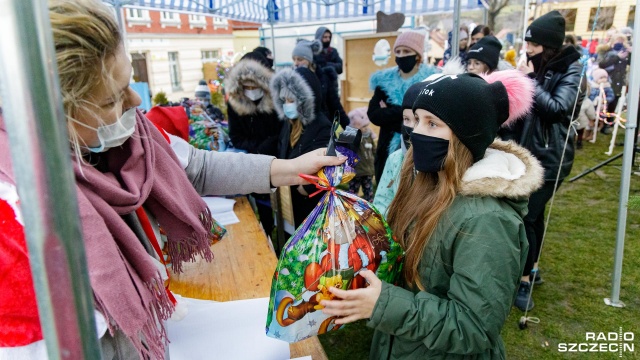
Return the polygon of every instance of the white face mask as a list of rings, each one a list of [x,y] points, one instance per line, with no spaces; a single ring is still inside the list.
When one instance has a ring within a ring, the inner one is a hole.
[[[100,144],[98,147],[87,147],[91,152],[98,153],[104,152],[112,148],[117,147],[122,145],[131,137],[135,130],[136,120],[136,108],[134,107],[124,112],[120,118],[115,123],[108,125],[100,125],[97,129],[80,122],[77,123],[88,128],[96,130]]]
[[[255,101],[262,98],[264,95],[264,91],[261,89],[254,89],[252,90],[244,90],[244,93],[250,100]]]

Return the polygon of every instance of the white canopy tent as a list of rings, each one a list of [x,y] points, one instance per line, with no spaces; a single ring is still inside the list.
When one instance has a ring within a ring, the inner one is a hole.
[[[398,12],[410,16],[454,11],[456,0],[323,0],[108,0],[107,2],[115,6],[121,6],[150,9],[199,13],[219,16],[234,20],[254,22],[263,24],[296,23],[325,20],[331,22],[340,19],[373,18],[379,10],[388,14]],[[482,6],[478,0],[460,0],[460,8],[470,10],[477,9]]]
[[[119,19],[121,28],[126,30],[122,21],[122,7],[194,13],[223,17],[233,20],[253,22],[268,25],[271,29],[271,50],[276,54],[275,38],[273,31],[274,25],[281,24],[297,24],[323,21],[326,25],[343,20],[355,21],[375,19],[377,11],[381,11],[387,14],[401,13],[408,17],[420,15],[450,12],[454,12],[454,29],[459,29],[460,10],[473,10],[482,8],[487,5],[480,0],[301,0],[103,0],[113,6]],[[453,36],[453,42],[457,43],[458,33],[454,31]],[[452,50],[457,53],[457,46]]]

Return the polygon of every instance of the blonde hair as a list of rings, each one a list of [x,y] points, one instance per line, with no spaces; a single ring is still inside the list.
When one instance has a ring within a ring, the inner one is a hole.
[[[300,120],[290,120],[291,127],[290,140],[290,145],[292,148],[296,145],[300,138],[302,133],[303,128],[302,124]]]
[[[408,150],[401,170],[398,191],[389,208],[388,221],[398,240],[406,252],[404,268],[404,275],[408,284],[417,285],[419,289],[426,290],[421,281],[418,267],[427,244],[434,232],[443,214],[450,206],[459,190],[462,177],[464,173],[473,163],[473,158],[470,152],[453,133],[444,163],[444,169],[435,174],[418,172],[414,173],[413,146]]]
[[[113,58],[122,42],[122,37],[112,11],[100,1],[94,0],[48,0],[49,15],[52,26],[58,72],[64,107],[71,146],[77,158],[81,159],[79,139],[72,122],[78,120],[74,118],[78,110],[92,104],[89,95],[99,83],[106,84],[116,87],[107,69],[106,63],[109,59]]]

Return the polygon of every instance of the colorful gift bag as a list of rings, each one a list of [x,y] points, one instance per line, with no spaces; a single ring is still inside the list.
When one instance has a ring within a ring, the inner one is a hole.
[[[349,182],[355,175],[355,165],[358,160],[353,150],[337,147],[338,153],[348,158],[344,165],[327,167],[320,171],[317,177],[300,175],[320,188],[318,192],[326,191],[315,208],[284,246],[272,281],[271,294],[266,326],[268,336],[291,342],[295,342],[339,328],[334,322],[334,317],[323,314],[320,302],[326,299],[334,299],[328,288],[353,289],[366,287],[366,281],[357,274],[365,268],[375,272],[381,280],[392,283],[398,279],[402,268],[403,250],[394,239],[390,228],[380,213],[368,202],[335,186]]]

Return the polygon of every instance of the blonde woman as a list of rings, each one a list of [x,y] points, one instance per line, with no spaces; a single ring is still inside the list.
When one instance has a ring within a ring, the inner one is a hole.
[[[370,355],[370,359],[505,359],[505,352],[500,333],[514,300],[526,258],[528,245],[523,220],[529,194],[540,186],[542,179],[542,168],[529,152],[515,144],[495,140],[498,129],[503,123],[513,121],[527,112],[532,102],[533,84],[523,75],[513,70],[493,73],[486,80],[474,74],[446,75],[426,83],[412,106],[418,122],[411,135],[412,144],[403,163],[398,192],[389,209],[388,221],[406,252],[404,267],[405,286],[401,287],[382,282],[370,271],[361,272],[371,286],[365,289],[345,291],[332,288],[331,292],[342,300],[322,301],[325,313],[339,317],[336,325],[368,318],[367,325],[375,329]],[[480,98],[478,103],[458,101],[470,97]]]
[[[313,174],[323,166],[341,163],[339,159],[323,156],[321,150],[290,160],[276,160],[270,156],[216,153],[197,150],[179,138],[167,135],[154,127],[136,108],[142,100],[129,86],[132,68],[124,49],[120,32],[111,10],[98,0],[49,0],[49,9],[73,165],[73,169],[59,169],[75,173],[81,224],[84,238],[90,281],[95,301],[97,328],[104,359],[164,358],[167,344],[164,322],[175,310],[170,294],[164,287],[158,257],[146,251],[152,242],[166,243],[174,271],[180,271],[184,262],[194,260],[198,254],[211,261],[210,240],[221,234],[211,232],[215,223],[199,194],[269,193],[271,187],[300,184],[299,173]],[[7,135],[0,117],[0,246],[3,256],[0,271],[0,358],[23,359],[42,359],[47,357],[35,299],[14,178],[10,162]],[[167,237],[155,237],[161,227]]]

